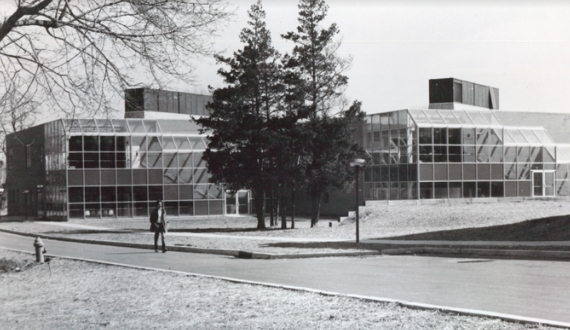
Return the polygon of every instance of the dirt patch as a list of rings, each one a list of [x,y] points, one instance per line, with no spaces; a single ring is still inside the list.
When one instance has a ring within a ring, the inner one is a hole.
[[[0,273],[0,309],[2,313],[2,327],[8,329],[256,329],[502,329],[554,329],[549,327],[511,323],[491,318],[465,316],[431,310],[418,310],[405,308],[398,305],[363,301],[351,298],[324,296],[313,293],[301,292],[244,284],[232,283],[220,280],[154,271],[141,270],[54,258],[50,261],[51,275],[47,264],[39,264],[23,272]],[[29,255],[0,249],[0,259],[14,260],[18,263],[24,263],[31,259]]]

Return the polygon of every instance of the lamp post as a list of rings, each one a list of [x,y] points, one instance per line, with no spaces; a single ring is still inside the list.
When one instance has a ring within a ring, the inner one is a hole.
[[[23,192],[25,200],[25,220],[29,219],[28,218],[28,195],[29,191],[28,190],[24,190]]]
[[[355,178],[356,184],[355,188],[356,192],[356,211],[355,215],[356,221],[356,243],[359,243],[359,175],[360,167],[364,165],[366,160],[362,159],[354,159],[350,164],[350,166],[355,168]]]

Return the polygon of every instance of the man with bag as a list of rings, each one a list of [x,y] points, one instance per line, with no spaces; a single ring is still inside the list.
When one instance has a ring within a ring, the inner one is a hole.
[[[158,252],[157,245],[159,235],[161,236],[162,242],[162,251],[163,253],[167,252],[165,241],[165,237],[164,236],[167,231],[166,213],[162,205],[162,202],[159,200],[155,209],[151,213],[150,215],[151,231],[154,231],[154,242],[155,252]]]

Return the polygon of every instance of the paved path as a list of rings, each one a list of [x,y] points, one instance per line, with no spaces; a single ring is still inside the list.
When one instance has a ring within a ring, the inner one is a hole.
[[[432,245],[461,246],[570,246],[570,241],[528,242],[483,241],[436,241],[414,240],[394,240],[367,238],[361,238],[360,243],[377,244],[421,245],[420,246]],[[269,240],[289,242],[335,242],[352,241],[354,240],[326,238],[302,238],[284,237],[262,236],[252,236],[230,235],[201,233],[181,232],[169,232],[168,236],[206,237],[211,238],[225,238],[253,240],[261,240],[265,241]],[[46,225],[104,231],[121,231],[122,229],[111,228],[63,222],[37,222]],[[147,235],[153,235],[153,233],[147,232],[140,232]]]
[[[48,254],[146,267],[151,267],[281,285],[309,288],[326,291],[466,309],[514,315],[570,323],[570,262],[507,260],[463,259],[401,256],[395,257],[291,259],[266,261],[238,259],[226,256],[169,252],[165,254],[138,249],[64,242],[44,239]],[[33,251],[33,238],[0,233],[0,246],[20,250]]]

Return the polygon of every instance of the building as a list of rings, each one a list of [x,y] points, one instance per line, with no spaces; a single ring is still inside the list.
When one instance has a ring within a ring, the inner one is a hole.
[[[145,89],[126,90],[125,119],[95,119],[59,120],[36,126],[7,136],[7,165],[6,186],[10,214],[64,220],[70,218],[147,216],[155,201],[161,198],[170,215],[251,214],[251,196],[247,190],[230,195],[221,186],[208,183],[208,174],[201,156],[208,143],[191,117],[207,115],[205,104],[210,100],[210,96]],[[570,196],[570,137],[568,130],[570,115],[560,113],[499,111],[499,89],[452,78],[429,80],[429,105],[424,109],[407,109],[367,115],[354,131],[354,140],[361,144],[370,156],[360,183],[362,200],[371,203],[375,201],[523,198]],[[354,208],[354,192],[333,191],[325,195],[320,214],[339,216]],[[297,202],[297,214],[309,213],[308,200],[299,192]]]
[[[519,198],[569,196],[570,137],[568,133],[569,115],[557,113],[499,111],[499,90],[453,78],[430,80],[430,103],[428,109],[409,109],[368,115],[365,120],[365,127],[362,142],[371,159],[364,172],[364,199],[368,201],[387,200],[457,199],[487,198]]]
[[[55,220],[66,220],[70,218],[109,217],[146,217],[155,205],[156,200],[162,200],[169,215],[217,215],[231,213],[250,213],[249,192],[241,191],[234,195],[227,194],[221,186],[208,183],[209,176],[202,155],[207,142],[190,117],[208,115],[204,105],[210,100],[211,96],[144,89],[126,90],[125,119],[91,119],[57,120],[14,133],[7,136],[7,181],[9,215],[40,217]]]

